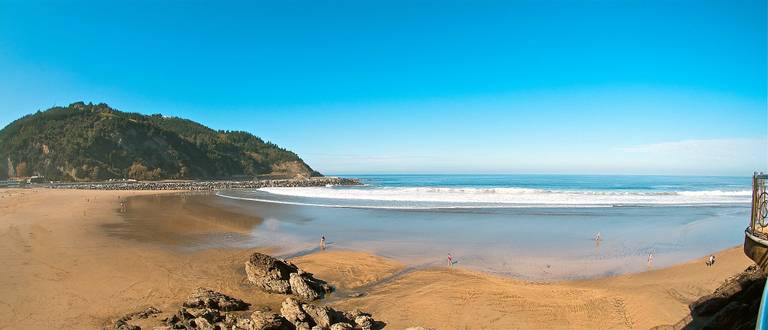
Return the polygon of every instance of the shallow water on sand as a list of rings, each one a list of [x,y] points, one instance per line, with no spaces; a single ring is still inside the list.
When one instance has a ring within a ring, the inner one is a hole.
[[[466,267],[526,279],[542,281],[591,277],[647,270],[648,253],[654,254],[652,267],[663,267],[694,259],[741,243],[749,214],[749,204],[698,205],[694,206],[555,207],[416,209],[333,208],[231,199],[213,195],[174,195],[134,197],[130,200],[124,223],[108,228],[109,233],[122,237],[189,249],[216,247],[244,247],[271,246],[288,255],[317,248],[321,234],[325,235],[330,249],[342,248],[367,251],[399,260],[411,265],[447,265],[446,256],[451,252],[456,262],[455,267]],[[596,232],[601,232],[602,240],[596,243],[593,239]]]
[[[207,193],[184,193],[180,194],[163,194],[131,197],[126,200],[124,210],[117,210],[123,218],[124,222],[104,224],[108,234],[116,237],[143,242],[157,243],[170,247],[185,249],[193,249],[242,246],[248,244],[251,240],[250,232],[257,226],[262,223],[263,219],[248,212],[239,212],[235,206],[223,205],[220,200]]]

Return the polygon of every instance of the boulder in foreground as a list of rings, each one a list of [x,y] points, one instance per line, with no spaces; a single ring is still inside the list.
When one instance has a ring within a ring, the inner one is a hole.
[[[339,311],[329,307],[316,305],[307,303],[303,303],[294,298],[289,297],[282,303],[281,314],[295,329],[329,329],[334,330],[355,329],[370,330],[383,328],[385,324],[379,321],[375,321],[370,314],[359,311],[347,312]]]
[[[114,325],[116,330],[139,330],[141,329],[137,326],[130,324],[129,321],[136,319],[145,319],[151,316],[161,313],[161,311],[153,307],[149,307],[144,310],[127,314],[116,320]]]
[[[247,262],[245,262],[245,270],[249,281],[264,291],[272,293],[293,294],[304,300],[309,301],[315,300],[323,297],[332,291],[331,287],[324,281],[314,278],[311,273],[304,272],[296,266],[289,262],[272,257],[268,255],[256,252],[252,254]]]
[[[184,307],[191,308],[207,308],[225,311],[236,311],[248,309],[249,304],[246,303],[241,300],[228,296],[218,292],[203,288],[198,288],[193,293],[183,304]]]
[[[332,308],[303,302],[290,296],[282,302],[280,314],[268,311],[258,310],[253,312],[249,315],[242,312],[241,308],[247,308],[248,304],[230,303],[242,301],[211,290],[203,289],[196,289],[177,312],[163,319],[164,327],[156,327],[166,329],[209,330],[220,329],[245,330],[345,330],[349,329],[370,330],[383,329],[385,323],[374,320],[371,315],[357,310],[350,312],[339,311]],[[115,323],[115,328],[136,330],[141,328],[128,322],[131,318],[122,318]],[[159,311],[152,309],[149,313],[159,313]],[[133,313],[128,315],[139,315],[139,313]]]

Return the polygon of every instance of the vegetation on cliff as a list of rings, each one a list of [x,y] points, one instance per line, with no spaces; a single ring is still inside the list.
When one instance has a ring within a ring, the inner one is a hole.
[[[226,179],[236,177],[254,177],[262,175],[277,177],[304,177],[320,175],[303,162],[296,154],[246,132],[214,130],[192,121],[180,118],[122,112],[114,109],[105,104],[87,104],[80,102],[64,107],[56,107],[20,118],[0,130],[0,178],[39,175],[51,180],[76,181],[115,179],[157,180],[162,179]]]

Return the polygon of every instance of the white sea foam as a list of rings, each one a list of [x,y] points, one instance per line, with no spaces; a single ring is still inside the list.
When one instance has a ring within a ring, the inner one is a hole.
[[[291,203],[329,205],[322,199],[334,199],[334,206],[346,206],[338,200],[356,201],[349,206],[361,206],[360,201],[372,201],[371,206],[394,205],[402,205],[399,203],[413,203],[423,206],[429,206],[429,203],[439,203],[432,207],[449,207],[454,204],[459,207],[486,206],[494,207],[535,206],[605,206],[628,205],[691,205],[749,203],[751,191],[723,191],[719,190],[699,191],[599,191],[553,190],[521,188],[458,188],[436,187],[397,187],[375,188],[319,187],[292,187],[290,188],[263,188],[259,190],[273,195],[306,198],[313,201],[287,201]]]

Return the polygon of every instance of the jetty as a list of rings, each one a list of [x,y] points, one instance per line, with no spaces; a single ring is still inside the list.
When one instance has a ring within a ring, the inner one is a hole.
[[[259,180],[234,181],[230,180],[192,181],[118,181],[96,182],[54,183],[39,186],[48,187],[54,189],[79,189],[102,190],[177,190],[200,191],[212,191],[234,189],[254,189],[270,187],[315,187],[339,185],[357,185],[361,184],[358,179],[334,177],[312,177],[310,178]]]

